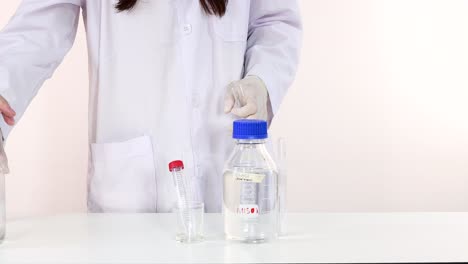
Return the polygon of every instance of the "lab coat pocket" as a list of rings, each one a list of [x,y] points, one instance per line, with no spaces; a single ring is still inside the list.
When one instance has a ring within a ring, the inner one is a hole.
[[[128,141],[116,143],[94,144],[91,145],[92,164],[92,171],[90,181],[90,201],[95,211],[102,212],[156,212],[156,188],[155,169],[152,146],[150,137],[146,136],[142,136]]]
[[[243,0],[238,0],[234,1],[229,1],[227,8],[226,14],[221,18],[216,16],[212,16],[214,30],[216,35],[225,41],[232,42],[246,42],[248,36],[249,14],[249,9],[250,5],[249,1]]]

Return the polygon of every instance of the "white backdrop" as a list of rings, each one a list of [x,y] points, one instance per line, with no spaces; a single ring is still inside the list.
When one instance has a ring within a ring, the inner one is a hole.
[[[468,36],[468,1],[424,0],[301,0],[305,30],[302,60],[296,81],[285,100],[273,126],[273,134],[287,138],[289,153],[288,205],[291,211],[468,211]],[[14,217],[69,212],[85,211],[87,151],[87,62],[84,30],[81,25],[75,46],[53,78],[47,82],[11,135],[7,147],[12,173],[7,180],[7,196],[9,216]],[[21,0],[7,0],[0,10],[0,26],[4,25]]]

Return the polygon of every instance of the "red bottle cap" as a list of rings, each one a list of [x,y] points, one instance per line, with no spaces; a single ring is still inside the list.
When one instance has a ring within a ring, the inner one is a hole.
[[[169,163],[169,171],[171,171],[172,172],[175,168],[179,168],[184,169],[184,166],[183,161],[180,160],[176,160]]]

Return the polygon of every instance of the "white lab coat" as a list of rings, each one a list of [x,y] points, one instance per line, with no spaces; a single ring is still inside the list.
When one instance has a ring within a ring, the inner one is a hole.
[[[223,114],[223,100],[227,84],[248,75],[257,75],[264,81],[268,89],[273,112],[277,110],[294,77],[298,61],[301,38],[301,21],[296,1],[274,0],[229,0],[227,12],[223,18],[205,15],[197,0],[157,0],[141,1],[132,12],[117,13],[114,8],[115,0],[23,0],[16,14],[0,34],[0,94],[8,100],[20,117],[45,80],[51,76],[73,44],[81,10],[86,26],[89,56],[90,89],[89,120],[90,157],[88,183],[88,208],[92,212],[166,212],[172,209],[176,201],[172,178],[166,165],[175,158],[185,160],[185,174],[194,178],[198,197],[204,201],[208,212],[220,211],[222,198],[222,172],[224,163],[233,145],[229,129],[235,116]],[[1,127],[7,135],[11,129],[2,120]]]

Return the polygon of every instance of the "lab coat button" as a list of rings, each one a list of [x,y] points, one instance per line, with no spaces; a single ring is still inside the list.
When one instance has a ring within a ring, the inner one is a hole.
[[[183,30],[184,34],[188,35],[192,33],[192,25],[190,24],[186,24],[183,26]]]
[[[196,94],[195,93],[192,97],[192,107],[194,108],[198,108],[200,104],[200,100],[198,95]]]

